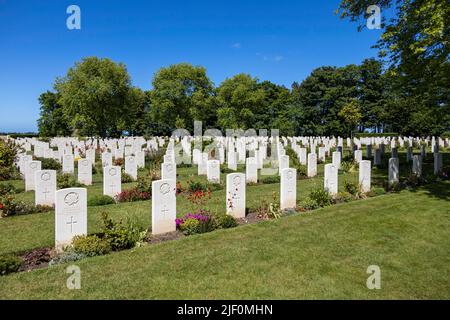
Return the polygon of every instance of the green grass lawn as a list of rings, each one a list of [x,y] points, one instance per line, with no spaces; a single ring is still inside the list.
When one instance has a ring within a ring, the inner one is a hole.
[[[450,222],[450,183],[446,181],[428,185],[417,190],[384,195],[260,223],[180,239],[155,245],[151,245],[75,262],[82,270],[82,290],[67,290],[65,265],[0,277],[0,299],[31,298],[35,299],[60,298],[106,298],[167,299],[176,298],[199,299],[300,299],[333,298],[343,299],[450,298],[449,275],[450,240],[448,233]],[[35,248],[54,246],[54,211],[44,213],[0,219],[0,254],[25,252]],[[99,232],[101,211],[108,212],[113,218],[136,217],[142,226],[149,227],[151,222],[151,200],[102,206],[88,207],[88,233]],[[263,199],[270,199],[274,191],[279,192],[278,183],[247,186],[247,208],[256,208]],[[319,165],[319,178],[297,180],[297,201],[301,202],[313,188],[323,186],[323,165]],[[366,286],[366,270],[369,265],[380,265],[382,276],[382,290],[368,290]],[[213,192],[209,206],[214,210],[225,210],[225,189]],[[178,180],[183,181],[192,178],[205,181],[205,177],[196,177],[196,168],[177,168]],[[373,169],[373,188],[379,188],[387,178],[387,168]],[[180,195],[177,199],[177,215],[181,216],[193,209],[192,205]],[[97,174],[94,178],[94,185],[88,187],[88,198],[102,193],[101,175]],[[341,191],[345,180],[357,182],[357,172],[338,175]],[[34,202],[33,191],[16,195],[20,200]],[[432,160],[429,156],[424,165],[424,172],[432,170]],[[409,169],[405,163],[401,168],[402,176],[408,175]],[[23,188],[23,181],[13,181],[17,187]],[[450,161],[447,153],[444,158],[445,165]]]
[[[70,290],[66,288],[65,265],[0,277],[0,299],[18,298],[37,299],[61,298],[66,299],[97,299],[114,298],[147,299],[329,299],[450,299],[449,269],[450,241],[448,234],[450,227],[450,182],[442,182],[430,188],[391,194],[338,205],[270,221],[185,238],[156,245],[152,245],[75,262],[81,269],[81,290]],[[366,286],[366,270],[369,265],[378,265],[381,269],[381,290],[368,290]]]

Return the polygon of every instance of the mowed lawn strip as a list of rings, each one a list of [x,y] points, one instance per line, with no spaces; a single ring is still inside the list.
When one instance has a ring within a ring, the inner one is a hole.
[[[54,210],[43,213],[9,217],[0,219],[0,254],[9,253],[18,253],[37,248],[54,246]],[[147,228],[151,226],[151,201],[137,201],[101,206],[88,206],[88,233],[99,232],[101,227],[101,212],[107,212],[112,218],[124,220],[128,217],[135,218],[142,227]],[[263,184],[252,186],[247,186],[247,206],[251,211],[261,205],[262,200],[273,201],[272,196],[274,192],[280,193],[280,183],[273,184]],[[313,188],[323,187],[323,177],[317,177],[312,179],[299,180],[297,187],[297,198],[299,202],[305,198]],[[212,192],[212,198],[208,203],[208,207],[217,212],[224,212],[226,208],[226,191],[224,189]],[[177,216],[182,216],[196,209],[183,195],[177,197]],[[354,172],[340,176],[339,189],[343,190],[344,180],[357,182],[357,176]],[[197,168],[183,168],[182,173],[179,177],[184,184],[189,178],[188,173],[193,173]],[[98,185],[88,186],[88,199],[92,189],[97,190],[102,188]],[[32,196],[34,202],[34,191],[25,193]],[[205,177],[195,178],[205,182]],[[226,179],[224,174],[221,179]]]
[[[51,298],[82,299],[130,298],[135,299],[299,299],[422,299],[427,298],[450,299],[449,269],[450,241],[448,234],[450,227],[449,181],[413,192],[406,191],[333,206],[276,220],[184,238],[179,240],[134,249],[99,257],[86,259],[75,262],[81,269],[81,290],[68,290],[66,284],[65,265],[0,277],[0,299],[47,299]],[[378,265],[381,269],[381,290],[368,290],[366,286],[368,265]]]

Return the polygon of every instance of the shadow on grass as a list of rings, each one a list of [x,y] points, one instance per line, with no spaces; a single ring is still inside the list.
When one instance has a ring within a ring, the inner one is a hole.
[[[424,190],[426,195],[435,198],[443,200],[450,200],[450,181],[448,180],[444,180],[442,181],[432,182],[421,186],[415,189],[408,190],[411,192],[416,192]]]

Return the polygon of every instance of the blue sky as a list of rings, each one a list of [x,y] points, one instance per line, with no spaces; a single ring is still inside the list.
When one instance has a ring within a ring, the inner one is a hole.
[[[259,1],[213,0],[156,1],[114,0],[35,0],[31,1],[11,0],[0,0],[0,132],[25,131],[37,131],[36,123],[39,113],[38,95],[51,88],[55,78],[64,75],[69,67],[84,57],[91,56],[107,57],[126,64],[134,85],[147,89],[151,88],[151,79],[157,69],[174,63],[185,62],[206,67],[209,76],[217,85],[226,78],[242,72],[289,87],[293,81],[302,81],[314,68],[325,65],[341,66],[353,63],[359,63],[365,58],[376,56],[376,50],[370,48],[382,33],[378,30],[366,30],[357,33],[357,25],[346,20],[341,20],[334,12],[340,1],[336,0]],[[67,8],[71,3],[81,7],[81,30],[68,30],[66,26]]]

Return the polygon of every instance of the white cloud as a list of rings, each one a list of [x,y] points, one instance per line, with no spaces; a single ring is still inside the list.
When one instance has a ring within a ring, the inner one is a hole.
[[[240,49],[241,47],[241,43],[233,43],[231,47],[235,49]]]
[[[278,62],[284,59],[284,57],[280,55],[276,55],[278,56],[275,56],[274,60],[277,62]]]

